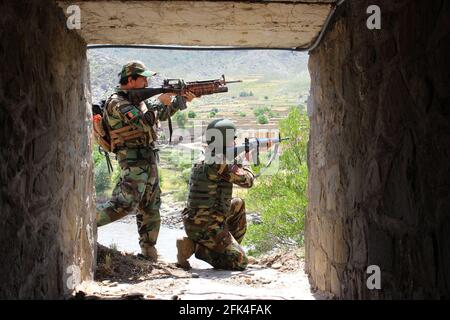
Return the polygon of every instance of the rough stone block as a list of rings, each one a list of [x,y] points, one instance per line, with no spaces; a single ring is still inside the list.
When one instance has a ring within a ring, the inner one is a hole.
[[[69,295],[72,289],[67,286],[68,266],[79,275],[78,281],[92,279],[94,266],[94,214],[91,148],[91,136],[89,112],[90,96],[89,87],[82,84],[88,76],[85,42],[75,32],[66,29],[64,14],[54,1],[46,0],[26,1],[0,1],[0,28],[2,32],[0,43],[0,103],[2,111],[0,117],[5,130],[0,130],[0,138],[3,147],[0,153],[2,185],[0,185],[0,204],[2,215],[0,229],[0,299],[56,299]]]
[[[450,48],[450,6],[444,1],[394,1],[382,3],[383,24],[388,27],[368,32],[365,26],[365,16],[360,14],[368,9],[369,1],[348,1],[339,7],[319,47],[310,54],[311,92],[312,105],[310,145],[308,162],[312,173],[309,177],[310,190],[316,190],[321,185],[322,200],[308,206],[315,212],[308,211],[307,218],[311,224],[317,224],[317,236],[324,239],[305,239],[321,243],[325,250],[329,249],[328,226],[322,222],[324,213],[342,221],[342,227],[337,223],[334,227],[334,247],[332,255],[316,250],[308,257],[315,260],[316,267],[311,273],[311,281],[326,287],[325,267],[319,267],[318,263],[324,259],[327,266],[340,262],[339,267],[330,271],[331,289],[337,292],[336,279],[340,280],[342,289],[339,294],[341,298],[377,298],[450,297],[450,281],[449,270],[450,252],[448,242],[448,205],[450,162],[450,153],[445,152],[450,144],[450,125],[448,107],[450,99],[450,68],[449,64]],[[369,292],[365,287],[366,269],[369,264],[379,265],[386,281],[381,292]],[[348,243],[348,260],[345,248],[340,242]],[[421,264],[426,271],[417,271]],[[344,230],[349,230],[348,240]]]

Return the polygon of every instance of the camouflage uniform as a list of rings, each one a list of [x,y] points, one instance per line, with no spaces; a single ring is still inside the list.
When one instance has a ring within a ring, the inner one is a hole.
[[[156,131],[159,121],[167,120],[171,116],[179,109],[179,103],[180,99],[176,99],[167,107],[160,102],[147,100],[138,106],[132,105],[119,89],[106,101],[105,114],[109,128],[115,130],[131,125],[137,132],[145,133],[138,138],[125,141],[114,150],[121,169],[120,179],[113,191],[112,198],[104,204],[97,205],[97,226],[102,226],[122,218],[127,215],[137,211],[136,217],[140,244],[144,254],[144,249],[156,245],[160,226],[160,189],[157,166],[157,152],[155,144],[157,138]]]
[[[183,212],[183,218],[186,234],[195,244],[195,257],[210,263],[214,268],[233,270],[244,270],[248,263],[247,257],[240,244],[246,232],[245,202],[239,198],[232,198],[233,183],[245,188],[252,188],[254,176],[249,167],[235,164],[207,164],[203,160],[193,166],[191,174],[189,195],[187,207]]]

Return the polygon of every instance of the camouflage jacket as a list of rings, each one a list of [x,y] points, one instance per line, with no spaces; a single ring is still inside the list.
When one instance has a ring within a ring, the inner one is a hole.
[[[124,147],[137,147],[143,145],[153,147],[155,147],[155,143],[158,137],[157,132],[160,125],[160,121],[165,121],[181,108],[179,101],[179,99],[174,99],[174,101],[171,105],[166,106],[156,99],[149,99],[141,103],[137,106],[128,101],[125,96],[120,94],[120,90],[116,88],[116,92],[111,95],[106,102],[107,123],[111,130],[119,129],[125,126],[131,125],[146,133],[145,139],[137,139],[134,141],[128,141]]]

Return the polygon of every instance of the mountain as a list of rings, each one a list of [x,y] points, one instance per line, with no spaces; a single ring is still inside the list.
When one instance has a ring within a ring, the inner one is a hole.
[[[118,74],[125,63],[131,60],[140,60],[145,63],[147,67],[159,73],[149,86],[158,84],[165,78],[181,78],[187,81],[203,80],[220,78],[223,73],[227,80],[239,79],[254,75],[266,79],[296,79],[307,71],[308,54],[304,53],[275,50],[246,50],[224,51],[189,51],[156,49],[103,48],[105,49],[89,49],[88,56],[90,66],[92,94],[92,101],[96,103],[110,94],[118,82]]]

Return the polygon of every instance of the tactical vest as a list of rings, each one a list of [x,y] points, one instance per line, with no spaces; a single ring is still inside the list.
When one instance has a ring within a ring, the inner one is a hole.
[[[215,165],[209,165],[202,162],[194,165],[191,172],[189,193],[187,206],[190,208],[195,209],[209,209],[213,212],[228,214],[230,207],[232,196],[232,183],[231,183],[220,178]]]
[[[143,146],[148,147],[155,139],[156,134],[150,133],[144,131],[140,128],[132,124],[128,125],[125,125],[120,128],[116,129],[111,128],[109,121],[107,121],[109,126],[109,133],[111,146],[111,150],[114,152],[121,148],[132,148],[139,147]],[[112,98],[118,100],[119,108],[123,105],[129,105],[129,102],[118,94],[114,94],[105,102],[107,107],[110,102]],[[106,107],[104,113],[107,119],[108,119],[108,108]]]

